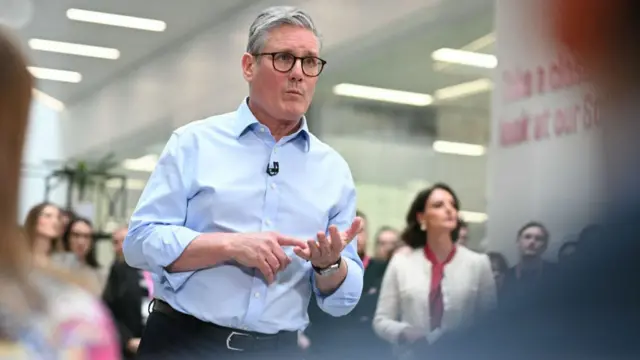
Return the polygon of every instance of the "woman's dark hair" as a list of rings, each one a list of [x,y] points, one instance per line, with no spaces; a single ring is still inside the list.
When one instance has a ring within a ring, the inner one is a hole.
[[[519,240],[521,236],[527,229],[535,227],[540,229],[543,233],[543,240],[548,243],[549,237],[549,232],[545,226],[540,222],[534,221],[530,221],[522,226],[518,231],[516,240]]]
[[[487,255],[492,263],[496,263],[501,273],[505,275],[509,268],[509,267],[508,263],[506,259],[501,253],[495,252],[488,252]]]
[[[417,219],[417,214],[424,212],[426,203],[434,190],[439,189],[446,191],[452,195],[455,209],[459,210],[460,206],[459,199],[453,190],[447,185],[443,183],[438,183],[418,193],[412,203],[406,216],[406,226],[401,235],[401,239],[409,246],[413,248],[417,248],[425,246],[426,238],[426,231],[422,230],[420,224]],[[458,222],[458,226],[451,232],[451,238],[453,242],[457,241],[460,226],[460,222]]]
[[[92,223],[86,218],[76,217],[69,222],[65,229],[64,234],[62,239],[64,248],[67,251],[71,251],[70,238],[74,225],[78,223],[84,223],[91,227],[92,227]],[[95,249],[95,245],[93,235],[91,239],[91,244],[88,252],[85,257],[85,261],[87,265],[95,269],[100,268],[100,266],[96,258]]]

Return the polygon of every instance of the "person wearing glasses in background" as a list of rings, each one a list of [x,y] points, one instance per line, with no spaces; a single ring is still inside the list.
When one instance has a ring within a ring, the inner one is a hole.
[[[337,152],[310,133],[304,116],[310,105],[318,78],[327,62],[319,57],[320,43],[318,32],[310,16],[304,11],[291,7],[279,6],[263,10],[250,27],[247,49],[241,60],[242,75],[249,85],[249,97],[242,100],[236,111],[191,123],[173,132],[145,188],[132,217],[123,249],[128,265],[154,273],[155,299],[138,350],[139,359],[184,358],[298,358],[297,333],[308,325],[308,303],[313,291],[320,309],[334,316],[344,316],[357,305],[363,286],[363,266],[353,240],[361,230],[362,220],[356,216],[355,186],[347,163]]]

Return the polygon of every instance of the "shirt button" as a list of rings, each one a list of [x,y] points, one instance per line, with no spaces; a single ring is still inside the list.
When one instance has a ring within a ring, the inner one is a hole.
[[[274,183],[272,183],[271,186],[272,189],[276,189],[276,184]]]
[[[265,128],[264,127],[260,127],[259,130],[260,132],[264,132],[265,130]]]
[[[268,227],[269,226],[271,225],[271,221],[270,220],[266,220],[265,223]]]
[[[257,298],[261,297],[260,296],[260,293],[256,292],[255,294],[254,292],[254,297]]]

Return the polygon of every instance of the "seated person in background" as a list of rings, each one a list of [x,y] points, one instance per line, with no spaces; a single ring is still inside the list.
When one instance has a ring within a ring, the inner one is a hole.
[[[397,350],[406,354],[411,352],[412,344],[416,342],[434,343],[442,333],[454,330],[472,324],[477,315],[496,306],[496,289],[489,259],[486,255],[473,252],[455,243],[457,239],[459,201],[451,188],[444,184],[437,184],[418,193],[409,210],[406,217],[407,226],[402,235],[402,240],[414,249],[410,254],[398,254],[393,257],[385,273],[381,288],[373,325],[376,332],[380,337],[392,344],[401,345]]]
[[[114,249],[117,255],[116,260],[111,267],[103,297],[105,303],[111,311],[120,335],[121,346],[124,359],[134,359],[137,351],[149,313],[149,304],[153,296],[153,281],[149,272],[136,269],[128,265],[122,257],[122,245],[127,233],[127,226],[115,231],[112,236]]]

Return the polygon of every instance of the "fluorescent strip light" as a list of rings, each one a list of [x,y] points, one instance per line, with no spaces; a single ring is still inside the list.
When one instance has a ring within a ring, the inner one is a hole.
[[[35,67],[28,67],[28,69],[34,77],[44,80],[61,81],[59,82],[77,83],[82,80],[82,75],[77,72],[61,70],[45,68]]]
[[[437,140],[438,141],[434,141],[433,146],[434,151],[442,153],[449,154],[468,156],[481,156],[485,154],[485,147],[481,145],[462,143],[453,142]]]
[[[485,213],[468,211],[461,211],[463,210],[459,211],[459,215],[465,222],[472,223],[482,223],[487,221],[489,216]]]
[[[153,154],[149,154],[136,159],[127,159],[122,162],[122,167],[127,170],[135,171],[148,172],[152,172],[156,165],[158,160],[158,156]]]
[[[495,55],[479,53],[470,51],[446,48],[442,48],[433,52],[432,55],[433,60],[438,61],[457,64],[491,69],[497,67],[497,59]]]
[[[77,9],[72,8],[66,11],[68,19],[78,21],[113,26],[135,29],[150,31],[161,32],[166,30],[166,23],[162,21],[150,19],[121,15],[99,12]]]
[[[372,87],[345,83],[334,86],[333,93],[336,95],[350,97],[401,104],[416,106],[429,106],[433,101],[432,96],[427,94],[409,92],[396,90]]]
[[[32,91],[33,97],[38,101],[56,111],[62,111],[65,109],[65,105],[59,100],[39,90],[34,88]]]
[[[492,89],[493,85],[491,80],[485,78],[459,84],[436,90],[434,95],[437,100],[449,100],[468,96],[488,91]]]
[[[99,58],[115,60],[119,58],[120,54],[119,50],[112,48],[94,46],[79,44],[38,39],[31,39],[28,43],[33,50],[45,51],[65,54]]]

